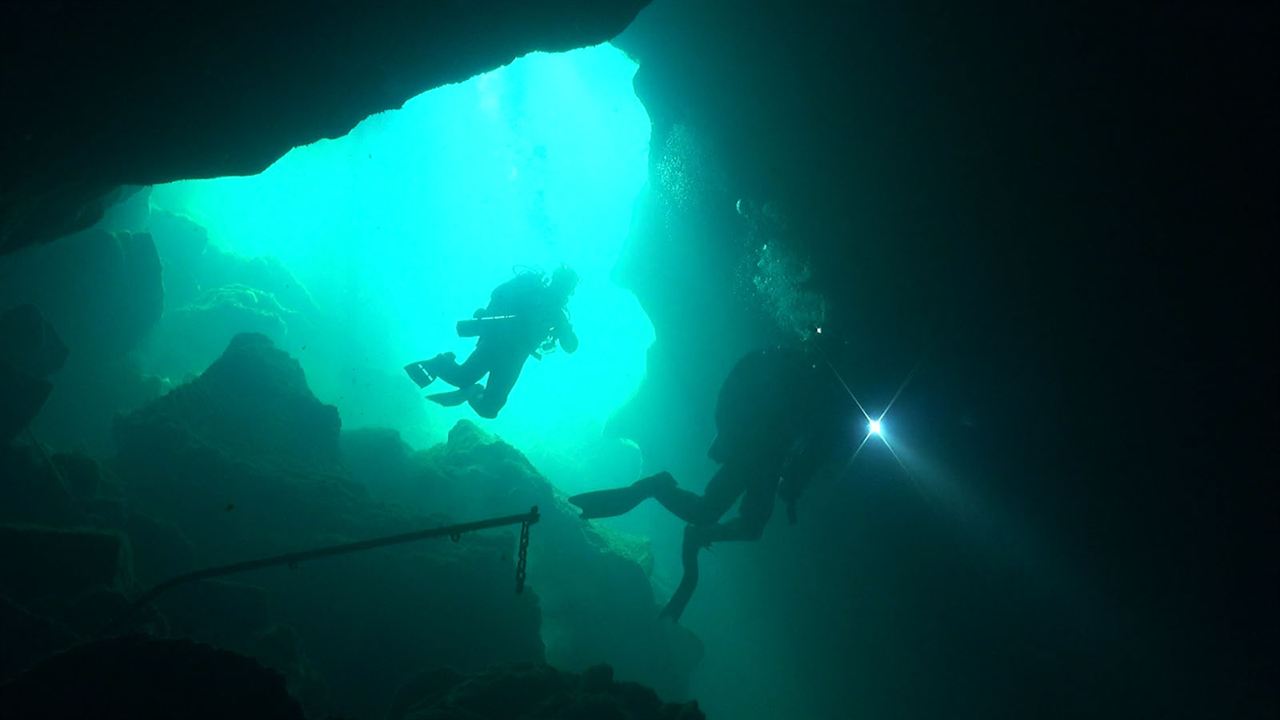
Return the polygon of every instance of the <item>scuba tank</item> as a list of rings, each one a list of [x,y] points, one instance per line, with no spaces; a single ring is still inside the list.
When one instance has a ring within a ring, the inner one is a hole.
[[[499,330],[514,323],[518,316],[514,315],[499,315],[495,316],[485,316],[460,320],[455,324],[458,337],[476,337],[493,330]]]

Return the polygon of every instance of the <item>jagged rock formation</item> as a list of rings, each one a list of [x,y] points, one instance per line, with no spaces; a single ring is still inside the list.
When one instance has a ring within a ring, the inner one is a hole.
[[[111,420],[116,412],[132,409],[159,393],[158,383],[140,373],[133,353],[160,319],[164,304],[160,261],[150,234],[126,232],[111,233],[95,229],[64,238],[61,242],[38,247],[22,253],[0,257],[0,309],[23,304],[35,305],[67,347],[65,362],[59,363],[51,393],[33,427],[43,440],[65,446],[87,446],[101,452],[107,448]]]
[[[154,455],[166,445],[155,442],[155,433],[183,432],[206,447],[206,452],[233,458],[250,458],[273,467],[327,473],[339,469],[338,440],[341,423],[335,407],[321,403],[310,391],[300,365],[261,334],[247,333],[235,336],[222,354],[200,377],[120,420],[115,431],[121,463],[132,472],[136,483],[163,482],[165,460]]]
[[[11,304],[24,302],[36,305],[50,320],[76,355],[90,356],[98,363],[129,352],[143,340],[161,316],[164,306],[161,266],[154,242],[148,233],[114,232],[95,229],[64,238],[59,243],[5,258],[0,263],[0,303]]]
[[[179,528],[191,551],[185,569],[438,525],[439,517],[379,505],[347,477],[339,458],[340,421],[336,409],[314,398],[298,363],[260,334],[241,334],[200,377],[122,419],[115,428],[119,454],[115,463],[131,503],[147,516]],[[536,594],[513,594],[513,537],[508,531],[469,536],[458,543],[439,541],[310,563],[294,571],[283,569],[177,591],[158,604],[176,630],[249,653],[284,646],[300,649],[286,654],[291,684],[317,686],[317,674],[328,682],[329,690],[312,689],[316,698],[367,714],[379,712],[397,683],[415,668],[448,660],[474,671],[496,661],[541,659],[542,655]],[[180,569],[140,562],[138,574],[150,583]],[[515,513],[526,508],[505,503],[484,509],[487,515]],[[272,625],[289,625],[282,637]]]
[[[548,666],[521,665],[494,668],[475,676],[465,676],[445,669],[421,675],[401,689],[387,720],[501,720],[518,717],[551,720],[705,720],[696,703],[675,704],[662,702],[652,690],[636,684],[614,681],[612,668],[607,665],[592,666],[579,675],[558,671]]]
[[[658,619],[659,609],[647,574],[653,565],[647,542],[582,522],[573,508],[517,449],[464,419],[449,432],[448,442],[412,455],[393,432],[364,430],[344,436],[344,455],[356,478],[374,495],[407,507],[437,509],[457,518],[482,517],[490,507],[538,505],[542,513],[530,551],[530,583],[540,598],[548,662],[559,668],[578,671],[604,661],[614,665],[622,676],[652,686],[667,697],[685,697],[689,675],[701,656],[701,643],[686,629]]]
[[[685,695],[688,672],[699,656],[698,642],[684,629],[660,623],[646,573],[649,562],[645,544],[597,531],[579,521],[518,450],[464,421],[454,429],[447,444],[412,454],[393,432],[367,430],[343,435],[336,410],[315,398],[298,363],[261,335],[242,334],[197,378],[117,420],[117,454],[104,468],[88,457],[11,444],[0,448],[0,548],[0,628],[6,638],[0,677],[10,676],[39,658],[110,629],[118,632],[130,597],[160,580],[201,567],[264,555],[542,507],[543,521],[534,527],[528,587],[523,595],[513,593],[514,534],[498,531],[308,563],[301,567],[205,581],[173,590],[131,618],[132,626],[198,639],[254,657],[285,674],[290,691],[315,712],[339,709],[369,716],[380,714],[396,688],[417,669],[446,666],[475,673],[496,662],[551,660],[577,670],[605,660],[619,664],[623,677],[648,682],[668,697]],[[546,654],[541,636],[544,622],[552,642]]]
[[[6,399],[0,411],[0,445],[6,444],[28,425],[43,406],[53,388],[47,377],[61,368],[66,359],[67,349],[52,326],[34,305],[27,304],[5,310],[0,315],[0,396]]]
[[[82,640],[101,629],[127,605],[126,593],[135,587],[130,546],[123,529],[130,523],[129,515],[95,460],[76,453],[49,453],[45,448],[0,442],[0,569],[0,680],[7,678],[39,659]]]
[[[713,395],[731,356],[771,337],[770,322],[726,280],[727,268],[752,266],[750,207],[772,203],[788,221],[783,240],[812,262],[812,287],[828,301],[825,347],[868,411],[884,406],[916,362],[924,363],[894,411],[903,433],[933,445],[914,489],[887,453],[863,453],[849,481],[810,492],[794,532],[777,526],[720,587],[757,587],[757,576],[783,589],[765,614],[780,616],[787,631],[745,657],[771,653],[797,678],[799,700],[904,717],[1020,715],[1039,697],[1058,696],[1062,715],[1110,713],[1221,715],[1228,695],[1244,706],[1271,690],[1253,658],[1266,657],[1251,618],[1274,617],[1262,574],[1276,505],[1256,479],[1273,469],[1277,358],[1254,310],[1276,305],[1277,54],[1275,5],[1189,2],[1119,6],[1113,3],[957,5],[938,1],[815,6],[777,1],[654,2],[615,42],[641,62],[635,86],[654,124],[650,173],[656,196],[640,212],[625,276],[658,330],[644,387],[617,425],[661,468],[704,451]],[[1027,539],[1024,530],[1067,554],[1057,571],[1007,551]],[[719,622],[760,624],[759,613],[732,614],[739,598],[706,586]],[[1003,528],[984,510],[956,510],[974,498],[990,498],[1024,520]],[[1079,632],[1044,623],[1047,617],[1077,617]],[[741,675],[708,662],[705,677]],[[674,407],[691,409],[656,424],[651,419]],[[753,711],[753,687],[734,694]],[[709,659],[728,654],[708,636]],[[1077,570],[1078,595],[1062,587]]]
[[[37,661],[73,645],[78,639],[72,632],[54,621],[31,612],[5,597],[0,596],[0,638],[5,639],[0,645],[0,682],[7,678],[11,678]]]
[[[154,0],[122,2],[6,3],[0,13],[0,105],[8,109],[0,123],[0,253],[86,227],[116,198],[118,185],[257,173],[294,146],[344,134],[368,115],[395,107],[427,89],[466,78],[534,50],[561,50],[605,41],[622,30],[644,3],[639,0],[488,0],[480,3],[388,2],[358,7],[343,3],[188,2],[179,6]]]
[[[109,587],[117,582],[125,559],[122,552],[123,540],[119,535],[88,530],[70,530],[0,525],[0,547],[6,560],[0,572],[0,594],[26,605],[64,603],[67,599],[81,597],[86,591],[100,587]]]
[[[317,308],[306,288],[274,257],[243,257],[220,249],[210,243],[205,229],[188,218],[155,209],[146,219],[163,263],[166,311],[146,346],[147,365],[154,373],[176,379],[200,370],[222,351],[235,334],[253,331],[267,336],[280,347],[298,347],[291,336],[315,320]]]

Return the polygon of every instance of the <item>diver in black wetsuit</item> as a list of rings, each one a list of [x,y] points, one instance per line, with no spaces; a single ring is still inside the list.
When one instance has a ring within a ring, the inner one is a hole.
[[[536,272],[524,272],[493,290],[488,307],[475,311],[473,320],[459,323],[460,335],[467,329],[478,337],[476,348],[464,362],[459,365],[453,353],[443,353],[429,360],[413,363],[404,368],[421,388],[438,378],[459,389],[427,397],[431,400],[447,407],[469,402],[476,413],[484,418],[494,418],[505,404],[527,358],[553,349],[557,344],[570,354],[576,351],[580,342],[569,320],[566,306],[578,283],[578,276],[571,268],[561,266],[548,277]],[[489,379],[485,385],[477,384],[487,374]]]
[[[815,473],[833,457],[848,429],[847,407],[827,368],[801,351],[772,349],[747,354],[734,366],[721,388],[715,412],[717,435],[708,455],[721,466],[700,495],[678,488],[672,475],[663,471],[624,488],[591,492],[571,497],[569,501],[581,508],[583,519],[616,516],[628,511],[647,498],[652,497],[687,524],[684,542],[684,579],[662,614],[677,620],[697,585],[697,551],[717,541],[749,541],[759,539],[773,511],[776,497],[782,497],[794,522],[794,504]],[[738,515],[724,522],[719,520],[741,498]]]

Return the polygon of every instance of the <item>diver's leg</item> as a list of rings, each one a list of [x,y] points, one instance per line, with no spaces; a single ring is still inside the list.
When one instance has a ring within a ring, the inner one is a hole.
[[[493,419],[507,402],[509,395],[520,374],[528,356],[515,349],[494,360],[491,367],[488,381],[480,394],[470,400],[473,409],[481,417]]]
[[[746,487],[740,483],[741,474],[723,467],[709,482],[705,493],[701,495],[679,488],[674,478],[666,471],[640,479],[628,487],[588,492],[570,497],[568,501],[582,509],[582,518],[587,519],[617,516],[629,511],[647,498],[654,498],[676,517],[692,525],[712,525],[729,509]]]
[[[669,619],[677,623],[697,587],[699,576],[698,555],[704,544],[696,535],[697,526],[688,525],[685,531],[682,547],[682,578],[677,588],[661,612],[660,617]]]
[[[750,466],[744,462],[723,465],[712,478],[702,496],[676,488],[673,481],[654,495],[667,509],[690,524],[686,526],[682,547],[682,580],[661,613],[662,617],[678,621],[694,592],[699,581],[698,553],[714,539],[728,539],[718,537],[725,526],[716,522],[743,493],[749,490],[748,484],[754,475]]]
[[[489,370],[493,359],[491,350],[481,342],[463,364],[458,364],[451,353],[441,355],[429,362],[428,371],[453,386],[461,388],[476,384]]]
[[[746,489],[744,481],[746,476],[741,467],[726,465],[721,467],[711,479],[702,495],[679,488],[669,474],[663,473],[653,478],[665,476],[670,482],[655,483],[653,496],[669,511],[681,520],[694,525],[710,525],[716,523]]]
[[[699,529],[698,535],[704,544],[719,541],[755,541],[761,537],[774,508],[779,480],[775,474],[767,470],[755,473],[746,488],[737,516],[727,521]]]

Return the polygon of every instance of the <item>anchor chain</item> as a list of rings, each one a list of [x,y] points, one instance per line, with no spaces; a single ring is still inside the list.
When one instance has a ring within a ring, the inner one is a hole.
[[[521,525],[516,572],[516,594],[522,594],[525,585],[527,562],[527,554],[529,542],[530,522],[526,519]],[[536,513],[536,508],[534,508],[533,513]]]
[[[301,563],[320,558],[354,553],[433,538],[448,537],[457,543],[463,534],[487,529],[521,524],[516,593],[523,591],[525,578],[530,525],[539,521],[538,509],[535,505],[528,513],[428,529],[318,548],[206,568],[173,577],[152,587],[140,595],[125,609],[97,632],[95,636],[103,636],[119,627],[125,627],[140,610],[160,595],[173,588],[195,582],[270,567],[285,566],[295,570]]]

